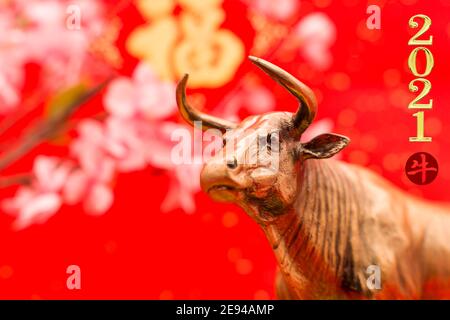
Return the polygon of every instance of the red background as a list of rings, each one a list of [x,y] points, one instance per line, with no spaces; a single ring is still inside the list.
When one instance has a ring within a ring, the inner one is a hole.
[[[35,225],[21,231],[15,231],[10,227],[14,218],[0,214],[0,298],[70,298],[229,299],[274,298],[273,283],[276,265],[271,249],[259,227],[238,207],[214,202],[201,192],[196,197],[197,213],[189,215],[179,210],[161,214],[159,207],[168,189],[167,176],[161,171],[150,168],[144,171],[119,175],[115,187],[115,202],[112,209],[103,216],[95,217],[87,215],[78,207],[65,207],[43,225]],[[298,17],[314,12],[325,12],[337,26],[337,39],[331,50],[335,62],[327,72],[306,77],[300,72],[303,61],[299,58],[291,62],[271,60],[305,81],[319,93],[320,102],[318,118],[332,118],[335,122],[335,132],[349,136],[353,142],[343,153],[343,160],[362,164],[378,172],[402,188],[429,199],[450,201],[447,186],[450,180],[449,123],[449,100],[450,10],[450,1],[372,1],[344,0],[340,1],[302,1]],[[436,65],[428,78],[432,83],[433,109],[426,112],[426,132],[433,137],[433,143],[417,144],[408,142],[408,137],[415,134],[415,121],[407,107],[413,96],[408,93],[408,82],[414,78],[407,67],[407,58],[412,48],[406,44],[412,33],[408,26],[409,17],[419,12],[428,15],[433,21],[429,34],[435,36],[431,48]],[[417,187],[408,182],[404,174],[403,165],[410,154],[421,150],[431,152],[438,160],[441,169],[438,177],[430,186]],[[276,95],[278,110],[295,110],[295,101],[246,61],[242,65],[232,82],[220,89],[204,90],[209,105],[215,105],[224,94],[233,88],[241,77],[248,72],[256,73]],[[224,26],[239,36],[249,52],[255,32],[246,18],[246,6],[235,0],[228,0],[223,4],[228,16]],[[144,21],[135,7],[130,5],[119,12],[123,25],[117,44],[125,61],[121,74],[130,75],[137,61],[125,51],[124,44],[129,33]],[[22,172],[30,168],[36,154],[61,155],[67,152],[66,148],[42,145],[12,167],[7,172]],[[368,4],[383,4],[381,30],[365,29],[366,9]],[[82,289],[70,291],[66,287],[66,267],[71,264],[79,265],[82,273]],[[342,90],[336,90],[327,79],[336,72],[348,74],[350,85]],[[27,75],[27,90],[32,90],[37,71],[30,65]],[[398,82],[385,81],[387,69],[394,69],[400,77]],[[1,198],[14,194],[12,189],[0,191]],[[91,110],[98,107],[99,98],[90,103]],[[5,139],[10,139],[21,130],[20,126]]]

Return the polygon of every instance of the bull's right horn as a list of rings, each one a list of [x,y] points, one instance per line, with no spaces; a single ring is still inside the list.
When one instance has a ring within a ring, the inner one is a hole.
[[[295,96],[300,103],[299,107],[293,118],[293,124],[296,134],[299,136],[306,130],[313,120],[317,111],[317,102],[314,94],[312,90],[293,76],[284,70],[267,61],[257,57],[249,56],[249,59],[273,79],[289,91],[293,95]]]

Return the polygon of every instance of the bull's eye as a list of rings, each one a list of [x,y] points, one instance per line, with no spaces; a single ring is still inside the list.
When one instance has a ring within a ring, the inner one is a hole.
[[[278,152],[280,148],[279,135],[278,133],[269,133],[267,136],[267,148],[269,151]]]

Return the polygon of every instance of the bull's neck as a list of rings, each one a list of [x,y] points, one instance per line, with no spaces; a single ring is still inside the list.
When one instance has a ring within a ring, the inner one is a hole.
[[[362,198],[358,199],[363,191],[362,187],[346,168],[346,164],[333,160],[308,160],[303,163],[297,178],[298,189],[297,196],[292,208],[271,224],[264,227],[268,239],[273,246],[280,268],[286,277],[295,282],[303,282],[309,280],[316,283],[320,286],[325,281],[336,283],[336,287],[342,287],[348,290],[361,291],[361,286],[355,268],[355,251],[362,248],[354,248],[352,239],[358,231],[357,225],[360,213],[360,202]],[[360,188],[357,193],[348,191]]]

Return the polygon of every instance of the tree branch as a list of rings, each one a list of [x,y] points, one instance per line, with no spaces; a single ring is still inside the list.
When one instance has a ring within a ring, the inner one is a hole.
[[[36,125],[26,134],[26,138],[17,146],[6,152],[0,156],[0,170],[4,169],[20,158],[25,155],[42,142],[53,137],[61,128],[64,123],[69,119],[72,114],[88,101],[97,95],[111,80],[110,78],[85,93],[77,99],[71,102],[66,106],[62,106],[59,110],[63,110],[50,116],[49,118],[42,121]]]
[[[24,174],[13,175],[15,176],[10,176],[0,177],[0,189],[16,185],[25,185],[30,184],[32,179],[30,174],[22,173]]]

